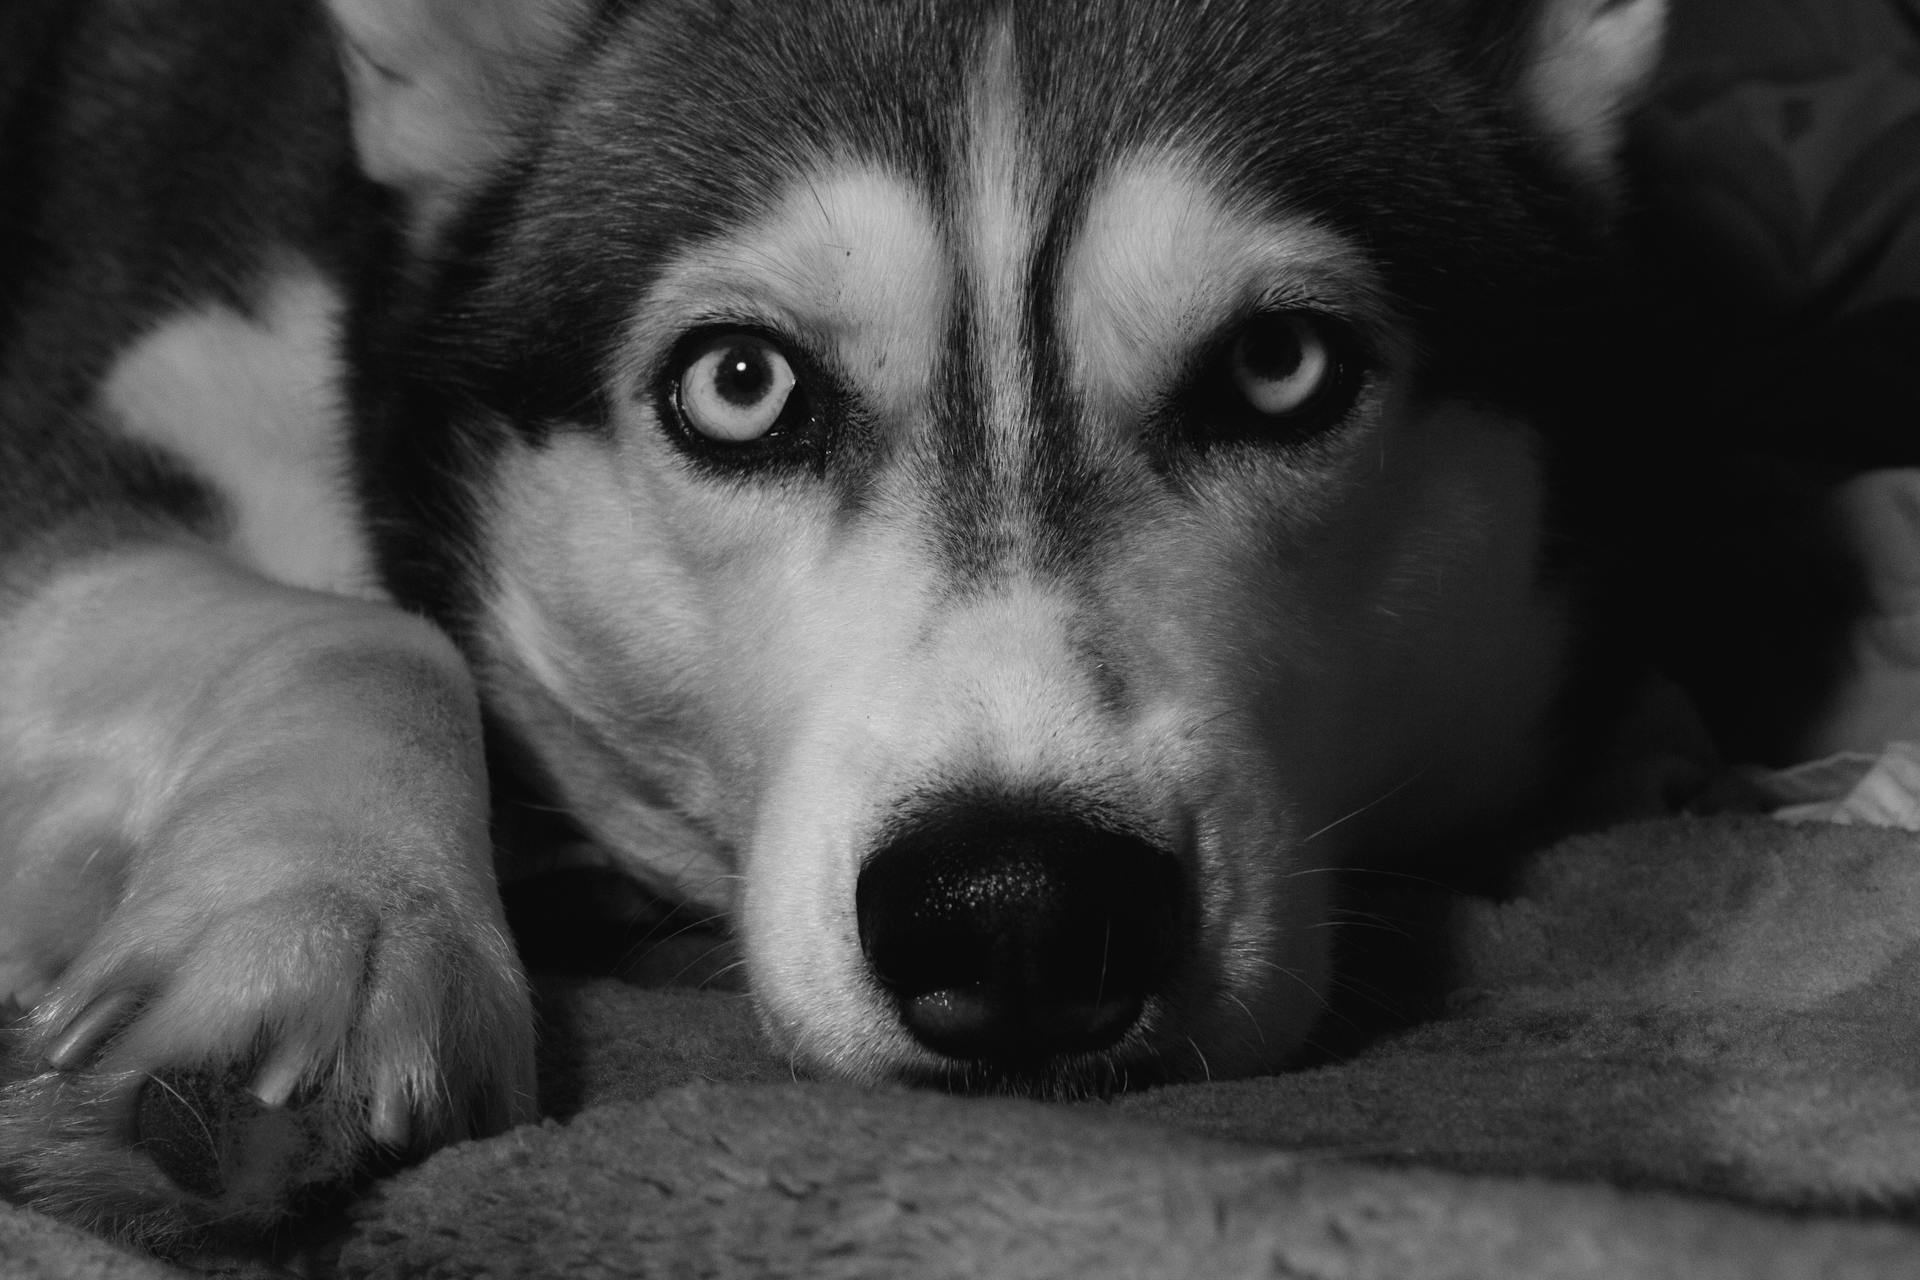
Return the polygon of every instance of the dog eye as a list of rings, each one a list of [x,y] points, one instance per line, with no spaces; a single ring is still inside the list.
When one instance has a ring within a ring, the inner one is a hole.
[[[1258,316],[1247,322],[1227,341],[1221,372],[1230,383],[1232,399],[1255,417],[1274,423],[1311,427],[1344,411],[1355,390],[1341,332],[1333,320],[1305,311],[1281,311]]]
[[[729,331],[704,340],[688,352],[676,384],[674,403],[686,426],[709,440],[727,444],[743,444],[761,439],[774,431],[799,400],[797,377],[790,361],[772,341],[749,333]]]

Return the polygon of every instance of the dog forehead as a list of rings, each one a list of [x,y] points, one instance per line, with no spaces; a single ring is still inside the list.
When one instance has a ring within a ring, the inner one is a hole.
[[[1566,269],[1534,225],[1562,194],[1540,186],[1496,107],[1497,86],[1472,83],[1433,16],[1403,0],[1067,0],[996,7],[939,0],[823,0],[802,7],[763,0],[655,0],[620,12],[570,82],[535,147],[474,224],[491,232],[488,272],[472,312],[497,329],[506,367],[527,368],[575,402],[595,394],[584,375],[605,350],[581,347],[580,332],[629,333],[634,311],[691,248],[739,238],[789,214],[821,175],[871,174],[912,193],[954,279],[992,261],[1032,260],[1032,272],[999,276],[999,303],[1047,307],[1092,205],[1141,156],[1180,155],[1184,183],[1228,193],[1239,223],[1306,226],[1365,252],[1372,290],[1402,317],[1453,316],[1446,331],[1423,335],[1425,362],[1477,392],[1488,353],[1512,342],[1499,325],[1514,299]],[[1064,318],[1031,311],[1020,322],[1031,338]],[[1011,312],[984,296],[961,301],[1003,317]],[[1124,360],[1124,342],[1099,347]],[[902,292],[926,277],[906,272]]]
[[[1307,224],[1284,162],[1294,113],[1272,111],[1276,93],[1315,95],[1314,25],[1290,24],[1287,40],[1273,39],[1262,8],[1156,0],[993,6],[832,0],[807,7],[693,4],[648,6],[585,95],[584,135],[599,134],[603,163],[565,166],[629,212],[647,244],[628,258],[666,272],[667,296],[692,297],[686,278],[765,273],[773,292],[875,317],[902,312],[914,288],[933,286],[935,256],[972,280],[988,310],[1009,310],[1030,285],[1059,285],[1058,270],[1088,233],[1117,253],[1118,270],[1104,271],[1097,252],[1077,251],[1086,276],[1115,290],[1142,292],[1151,271],[1178,273],[1183,246],[1205,260],[1221,237],[1181,246],[1160,235],[1153,264],[1121,261],[1155,239],[1125,233],[1132,223],[1166,231],[1225,223],[1223,193],[1231,192],[1237,224]],[[1365,129],[1332,150],[1316,139],[1300,147],[1350,159],[1367,150]],[[1326,233],[1293,239],[1298,256],[1339,247]],[[657,274],[646,291],[660,298]]]
[[[802,333],[858,380],[874,408],[894,415],[909,413],[917,395],[917,382],[936,358],[953,283],[948,258],[926,193],[893,170],[843,161],[794,181],[752,221],[671,251],[637,311],[629,348],[644,362],[666,350],[685,329],[703,322],[760,322],[772,329]]]
[[[1052,88],[1024,73],[1041,53],[1019,47],[1022,30],[1004,19],[981,28],[967,53],[934,181],[908,157],[849,140],[828,146],[796,174],[775,163],[756,175],[768,189],[736,206],[752,212],[728,227],[673,248],[640,305],[629,351],[645,365],[694,324],[751,322],[804,336],[856,379],[868,402],[899,421],[912,416],[948,345],[963,328],[975,358],[969,368],[946,363],[949,396],[965,382],[973,410],[1003,422],[1019,421],[1037,385],[1058,373],[1063,354],[1080,395],[1117,424],[1153,397],[1201,339],[1277,293],[1370,313],[1375,276],[1352,243],[1303,216],[1281,216],[1235,183],[1231,164],[1189,136],[1141,142],[1148,130],[1118,132],[1105,155],[1061,154],[1045,118]],[[790,164],[803,150],[783,148]]]
[[[1303,0],[1075,0],[995,6],[952,0],[822,0],[802,6],[757,0],[686,0],[635,6],[578,97],[573,125],[598,145],[607,176],[637,186],[643,213],[664,214],[688,231],[736,220],[782,198],[792,178],[850,158],[883,166],[938,192],[961,182],[983,92],[1018,110],[1036,168],[1070,184],[1145,146],[1205,148],[1247,196],[1263,189],[1280,198],[1339,197],[1337,187],[1421,164],[1422,149],[1404,147],[1407,121],[1435,96],[1418,82],[1440,64],[1391,0],[1359,0],[1335,6]]]

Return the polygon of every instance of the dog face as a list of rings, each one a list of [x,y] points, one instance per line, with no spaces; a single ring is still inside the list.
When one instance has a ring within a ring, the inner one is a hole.
[[[435,487],[425,534],[402,544],[401,588],[439,608],[465,641],[493,708],[583,826],[653,886],[732,915],[769,1030],[802,1065],[839,1074],[1058,1090],[1261,1068],[1283,1060],[1307,1036],[1327,983],[1329,874],[1364,853],[1511,805],[1543,776],[1570,615],[1545,551],[1556,378],[1597,245],[1591,216],[1612,111],[1640,72],[1658,5],[1463,6],[1122,2],[1007,6],[658,3],[599,17],[556,12],[553,46],[583,49],[565,72],[529,71],[546,92],[484,181],[466,151],[420,183],[414,237],[457,266],[425,280],[402,325],[364,336],[398,354],[360,392],[408,415],[378,470]]]

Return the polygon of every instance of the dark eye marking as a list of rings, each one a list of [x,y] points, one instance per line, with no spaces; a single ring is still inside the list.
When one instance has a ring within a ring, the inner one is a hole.
[[[786,339],[762,330],[741,326],[707,326],[687,332],[674,347],[655,382],[653,392],[661,423],[674,443],[697,462],[709,468],[738,474],[773,469],[822,471],[833,442],[836,414],[828,412],[837,401],[831,381]]]
[[[1364,386],[1367,364],[1361,343],[1345,321],[1315,310],[1290,308],[1258,313],[1240,322],[1201,355],[1177,400],[1181,433],[1200,448],[1228,444],[1287,446],[1301,443],[1345,420]]]

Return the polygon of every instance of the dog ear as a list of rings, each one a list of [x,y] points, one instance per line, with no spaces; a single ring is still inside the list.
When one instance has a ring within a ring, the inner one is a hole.
[[[596,0],[326,0],[335,25],[348,82],[355,146],[367,175],[407,195],[417,222],[426,224],[511,145],[516,118],[528,96],[538,92],[595,15]]]
[[[1625,118],[1647,89],[1660,57],[1667,9],[1666,0],[1536,0],[1520,57],[1518,86],[1521,102],[1535,124],[1556,141],[1575,170],[1605,185],[1611,185]]]

